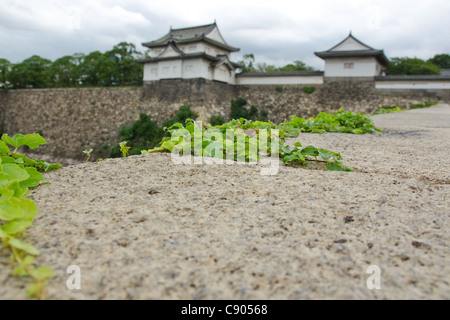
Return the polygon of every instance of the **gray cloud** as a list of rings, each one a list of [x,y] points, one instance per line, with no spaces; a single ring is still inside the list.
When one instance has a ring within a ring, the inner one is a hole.
[[[327,50],[347,36],[350,30],[360,40],[377,49],[384,49],[388,57],[401,56],[415,56],[426,59],[440,53],[450,52],[447,30],[450,30],[450,20],[446,17],[450,11],[450,2],[443,0],[417,1],[394,1],[382,0],[356,1],[352,0],[290,1],[285,0],[271,1],[254,0],[246,1],[230,0],[222,2],[197,0],[188,1],[176,0],[136,0],[131,2],[123,0],[80,0],[76,2],[65,0],[1,0],[0,6],[0,56],[16,63],[35,54],[54,60],[60,57],[78,52],[88,53],[95,50],[105,51],[121,41],[134,42],[138,49],[144,51],[141,42],[153,40],[165,34],[171,26],[177,28],[211,23],[216,19],[222,34],[228,43],[241,48],[241,52],[234,55],[234,60],[239,60],[244,53],[254,53],[258,62],[280,65],[300,60],[319,69],[323,68],[323,62],[314,55],[314,51]]]

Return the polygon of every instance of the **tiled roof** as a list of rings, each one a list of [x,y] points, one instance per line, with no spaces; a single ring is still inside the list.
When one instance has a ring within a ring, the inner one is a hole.
[[[228,56],[224,55],[218,55],[217,57],[219,60],[212,62],[211,65],[214,66],[214,67],[223,63],[227,63],[231,64],[234,68],[243,68],[244,66],[238,63],[232,62],[234,61],[229,60]]]
[[[220,55],[218,56],[212,56],[207,54],[203,52],[196,52],[198,53],[183,54],[179,56],[159,57],[153,57],[142,59],[134,60],[138,63],[143,63],[141,64],[163,61],[177,60],[180,59],[182,60],[198,58],[204,58],[212,62],[213,65],[217,65],[227,60],[229,61],[231,65],[232,65],[236,68],[242,68],[243,66],[237,63],[228,60],[229,59],[225,56]]]
[[[389,63],[389,60],[385,55],[383,50],[378,50],[371,47],[365,44],[356,38],[350,33],[348,37],[330,49],[326,51],[319,52],[315,52],[315,55],[323,59],[329,58],[348,57],[376,57],[379,62],[386,67]],[[368,49],[354,50],[334,50],[349,39],[352,39],[363,46]]]
[[[416,80],[421,81],[438,80],[436,81],[443,80],[450,80],[450,76],[440,75],[393,75],[391,76],[377,76],[376,75],[375,80],[380,81],[403,81],[401,80],[409,81]]]
[[[373,48],[364,43],[352,35],[351,31],[349,35],[349,36],[339,43],[328,50],[326,51],[332,51],[348,40],[351,39],[355,41],[361,45],[368,48],[368,50],[377,50]]]
[[[223,43],[214,40],[206,37],[207,35],[217,27],[217,23],[212,24],[187,28],[175,29],[171,28],[168,34],[159,39],[150,42],[142,43],[142,45],[149,48],[163,46],[167,45],[169,42],[182,43],[186,43],[195,42],[203,40],[217,46],[233,52],[239,51],[239,49]]]
[[[242,77],[262,77],[291,76],[323,76],[324,73],[320,71],[279,71],[275,72],[248,72],[237,74],[237,76]]]
[[[385,55],[383,50],[352,50],[350,51],[333,51],[315,52],[315,55],[323,59],[329,58],[348,57],[368,57],[372,56],[377,58],[381,64],[382,64],[386,66],[389,62],[388,58]]]
[[[157,44],[164,45],[170,40],[185,40],[200,37],[207,34],[207,33],[211,32],[215,25],[216,24],[210,24],[208,25],[187,28],[173,29],[171,28],[168,34],[159,39],[143,44],[146,45],[148,44],[155,45]]]

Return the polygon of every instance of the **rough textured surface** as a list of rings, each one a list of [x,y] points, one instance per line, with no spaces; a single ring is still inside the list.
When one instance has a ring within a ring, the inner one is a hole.
[[[79,89],[31,89],[4,91],[0,91],[0,126],[4,125],[5,132],[12,135],[18,133],[26,134],[40,131],[48,143],[37,150],[38,154],[48,154],[58,158],[71,158],[80,160],[84,158],[83,150],[94,149],[93,156],[98,156],[97,150],[105,143],[110,146],[119,142],[119,131],[122,126],[131,124],[139,119],[139,114],[144,113],[161,126],[165,119],[171,119],[183,104],[188,103],[195,115],[200,112],[206,118],[215,115],[229,116],[231,99],[235,97],[234,92],[234,87],[220,83],[198,79],[181,81],[163,81],[152,84],[147,84],[142,88],[101,88]]]
[[[374,122],[387,133],[361,136],[340,134],[303,134],[299,139],[305,146],[309,144],[341,152],[355,172],[347,173],[303,169],[282,166],[277,176],[261,176],[258,166],[233,165],[225,166],[196,165],[176,166],[167,154],[139,156],[71,166],[45,175],[53,184],[39,186],[32,195],[41,212],[29,232],[28,240],[41,250],[39,262],[53,267],[56,275],[48,288],[49,299],[379,299],[450,299],[450,169],[450,105],[440,105],[431,108],[377,116]],[[7,254],[2,251],[0,258],[0,299],[20,299],[24,297],[25,279],[12,278]],[[82,290],[68,291],[66,268],[77,264],[81,269]],[[365,284],[369,276],[366,271],[371,264],[381,267],[381,290],[369,290]]]

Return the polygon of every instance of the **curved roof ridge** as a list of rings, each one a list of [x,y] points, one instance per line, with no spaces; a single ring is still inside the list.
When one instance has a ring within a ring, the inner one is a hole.
[[[191,27],[177,28],[175,29],[171,27],[170,31],[178,31],[190,29],[203,28],[210,28],[214,26],[215,24],[216,26],[216,22],[215,22],[211,24],[210,24],[195,26]]]
[[[377,58],[380,63],[386,66],[389,63],[389,59],[385,55],[384,50],[379,50],[369,46],[353,36],[351,31],[348,36],[343,40],[336,45],[329,49],[325,51],[319,52],[314,52],[315,55],[323,59],[329,58],[344,57],[357,57],[372,56]],[[361,45],[367,49],[357,49],[337,50],[333,50],[340,46],[350,39],[351,39]]]
[[[170,41],[169,44],[170,47],[175,51],[181,55],[185,55],[185,52],[180,49],[176,44],[174,41]]]
[[[156,40],[151,41],[142,43],[142,45],[149,48],[154,47],[167,45],[171,41],[179,43],[187,43],[202,40],[206,40],[212,44],[230,51],[233,52],[239,51],[239,48],[234,47],[228,44],[224,39],[219,30],[216,22],[206,25],[176,29],[171,28],[167,34],[160,38]],[[223,43],[208,37],[208,34],[215,30],[217,28],[218,33],[223,41]]]
[[[334,51],[332,50],[338,47],[348,40],[348,39],[352,39],[358,43],[368,48],[368,50],[380,51],[364,43],[358,39],[354,36],[353,37],[351,30],[349,34],[344,40],[343,40],[336,45],[331,48],[328,50],[326,51]],[[352,50],[355,51],[357,50]]]

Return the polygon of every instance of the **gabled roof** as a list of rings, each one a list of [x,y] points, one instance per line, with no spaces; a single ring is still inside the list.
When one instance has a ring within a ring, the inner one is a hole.
[[[199,58],[203,58],[207,60],[211,61],[211,67],[215,67],[221,64],[226,64],[228,67],[241,68],[244,66],[231,61],[230,61],[226,55],[213,56],[202,52],[198,52],[196,53],[183,53],[177,56],[157,57],[150,57],[148,58],[135,60],[135,62],[144,64],[147,63],[152,63],[162,61],[178,60],[179,59],[183,60]]]
[[[244,66],[238,63],[236,63],[230,60],[229,59],[227,55],[219,55],[216,57],[220,60],[214,61],[211,64],[212,67],[216,67],[222,64],[224,64],[230,68],[230,69],[239,68],[243,68]],[[233,68],[230,67],[232,66]]]
[[[362,50],[377,50],[367,45],[353,36],[351,32],[350,32],[348,36],[342,41],[327,51],[347,51],[345,50],[339,50],[339,47],[349,43],[353,43],[360,47],[360,49],[353,49],[353,51]]]
[[[339,43],[326,51],[320,52],[315,52],[315,55],[323,59],[331,58],[348,57],[375,57],[382,65],[386,66],[389,64],[389,60],[385,55],[383,50],[378,50],[371,47],[365,44],[352,35],[350,31],[349,36]]]
[[[213,56],[208,54],[204,52],[186,53],[179,48],[175,42],[169,42],[167,47],[165,49],[159,56],[155,57],[151,57],[140,59],[134,60],[138,63],[151,63],[155,62],[181,59],[183,60],[187,59],[202,58],[211,61],[211,66],[215,67],[222,64],[226,64],[230,69],[237,68],[243,68],[243,65],[233,62],[229,59],[227,55],[221,55]],[[171,52],[176,54],[174,55],[165,55],[166,52]]]
[[[160,57],[164,57],[166,54],[167,53],[171,51],[174,52],[179,55],[183,55],[185,54],[182,50],[177,47],[175,43],[171,42],[170,42],[167,47],[160,55]]]
[[[181,43],[188,43],[202,41],[202,40],[229,51],[234,52],[241,50],[231,46],[227,44],[223,38],[218,30],[217,24],[215,22],[212,24],[187,28],[173,29],[171,28],[169,32],[163,37],[153,41],[142,43],[143,46],[150,48],[164,46],[170,42]],[[217,41],[207,36],[215,30],[216,28],[218,32],[222,41]]]

